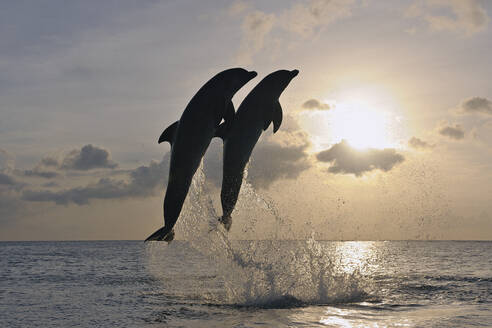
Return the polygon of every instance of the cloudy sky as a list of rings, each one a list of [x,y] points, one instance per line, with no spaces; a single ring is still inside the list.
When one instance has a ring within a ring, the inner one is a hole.
[[[492,95],[490,55],[492,51],[492,2],[484,0],[405,0],[388,2],[369,0],[237,1],[3,1],[0,8],[0,240],[142,239],[162,225],[162,204],[169,164],[169,144],[156,144],[162,130],[178,119],[193,94],[216,72],[236,66],[259,72],[259,76],[247,84],[233,99],[237,108],[248,91],[265,75],[277,69],[301,70],[280,98],[285,119],[278,133],[265,132],[255,149],[248,171],[249,188],[274,208],[290,237],[303,238],[315,232],[317,238],[338,239],[492,239]],[[213,140],[204,160],[207,193],[220,213],[221,140]],[[262,221],[261,213],[254,217],[241,209],[259,206],[242,196],[231,232],[232,237],[266,238],[248,228]]]

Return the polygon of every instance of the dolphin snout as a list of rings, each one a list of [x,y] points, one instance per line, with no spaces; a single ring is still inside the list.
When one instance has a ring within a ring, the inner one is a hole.
[[[249,74],[250,79],[251,79],[255,78],[258,74],[258,73],[254,71],[250,71]]]
[[[296,69],[291,71],[292,77],[292,78],[298,75],[299,71],[299,70]]]

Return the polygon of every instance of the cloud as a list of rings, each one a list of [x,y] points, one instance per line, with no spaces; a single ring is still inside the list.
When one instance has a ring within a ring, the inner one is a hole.
[[[267,38],[275,28],[293,35],[306,39],[310,37],[316,32],[340,19],[350,16],[352,12],[352,8],[359,2],[355,0],[311,0],[295,4],[291,7],[278,14],[268,14],[262,11],[256,10],[245,15],[241,26],[242,30],[242,38],[241,45],[238,56],[238,60],[246,64],[250,64],[253,56],[260,52],[265,46]],[[240,3],[235,3],[230,8],[232,12],[237,14],[245,12],[248,7]]]
[[[281,24],[283,28],[305,38],[312,36],[316,30],[332,23],[340,19],[347,17],[351,15],[352,7],[356,4],[356,0],[312,0],[296,4],[281,14]]]
[[[227,11],[228,15],[232,16],[236,16],[246,11],[250,6],[250,4],[244,1],[238,0],[236,1],[234,1],[230,6]]]
[[[56,158],[50,157],[45,157],[40,161],[40,165],[47,167],[57,167],[59,166],[59,162]]]
[[[59,176],[60,174],[56,172],[50,171],[42,171],[36,168],[32,170],[26,170],[24,171],[24,175],[30,177],[40,177],[42,178],[51,179]]]
[[[149,165],[141,166],[133,170],[118,172],[118,176],[123,174],[127,177],[114,178],[115,171],[100,172],[104,176],[96,181],[85,185],[61,189],[55,178],[53,183],[28,188],[24,185],[19,191],[21,200],[27,202],[51,202],[61,205],[75,204],[85,205],[96,199],[114,199],[135,198],[153,196],[159,191],[165,190],[169,169],[170,152],[159,162],[153,161]],[[255,148],[249,168],[249,181],[257,188],[268,188],[273,182],[283,179],[295,179],[302,172],[311,166],[306,151],[310,144],[307,134],[303,132],[295,119],[289,115],[285,115],[281,130],[274,135],[270,131],[265,134]],[[100,167],[114,166],[109,159],[109,154],[106,150],[88,145],[79,150],[73,151],[60,160],[54,157],[44,157],[33,170],[21,171],[24,176],[59,177],[59,172],[43,171],[48,167],[62,169],[86,169]],[[222,142],[218,139],[214,139],[207,152],[204,159],[204,169],[207,179],[216,185],[220,187],[222,176]],[[0,177],[4,183],[11,184],[15,182],[6,175]]]
[[[303,132],[295,119],[290,115],[285,115],[280,129],[274,136],[270,131],[265,133],[255,146],[248,165],[248,173],[247,180],[256,188],[262,188],[267,189],[276,181],[284,179],[295,179],[304,171],[310,168],[311,164],[307,150],[310,144],[307,134]],[[222,153],[223,147],[221,142],[214,140],[207,151],[204,160],[204,171],[208,181],[219,187],[221,186],[222,176]]]
[[[269,139],[259,141],[254,149],[248,165],[248,171],[247,180],[256,188],[268,189],[275,181],[285,179],[295,179],[305,170],[311,167],[311,163],[308,160],[308,156],[307,152],[308,144],[298,145],[283,145]],[[222,179],[222,144],[215,143],[210,146],[204,159],[204,170],[207,180],[220,188]]]
[[[485,114],[492,115],[492,101],[486,98],[478,97],[474,97],[467,99],[462,102],[460,108],[461,112],[466,113],[480,113]]]
[[[455,126],[449,125],[444,125],[438,128],[438,133],[443,136],[456,140],[460,140],[464,138],[465,134],[465,133],[461,125],[457,124],[453,125]]]
[[[419,18],[425,21],[431,30],[438,31],[450,31],[464,34],[470,36],[486,29],[489,19],[487,12],[477,0],[417,0],[406,10],[406,17],[412,17]]]
[[[52,182],[47,182],[42,185],[44,187],[50,188],[53,187],[57,187],[59,186],[58,183],[51,181]]]
[[[108,151],[102,148],[88,144],[79,149],[73,150],[61,158],[50,156],[43,157],[36,166],[32,169],[25,170],[20,173],[27,177],[39,177],[47,179],[52,179],[60,176],[61,174],[55,170],[71,170],[86,171],[98,168],[116,168],[118,165],[110,159],[110,155]]]
[[[295,179],[304,171],[310,168],[311,164],[308,160],[308,156],[307,152],[308,144],[301,145],[297,146],[293,145],[282,145],[269,140],[260,144],[253,152],[251,162],[248,168],[248,178],[252,185],[257,188],[269,188],[272,183],[278,180],[285,179]]]
[[[332,108],[329,104],[320,102],[316,99],[310,99],[303,103],[302,107],[305,109],[311,109],[316,110],[314,109],[321,110],[328,110]]]
[[[312,164],[307,151],[311,145],[308,134],[303,130],[294,116],[286,114],[284,117],[281,128],[277,133],[273,134],[271,128],[268,130],[253,151],[248,168],[248,179],[254,187],[267,189],[276,181],[286,179],[295,179],[304,171],[310,168]]]
[[[239,56],[238,60],[247,63],[251,63],[251,57],[260,51],[264,46],[265,38],[271,31],[275,22],[275,14],[269,14],[259,11],[255,11],[246,15],[242,23],[241,27],[243,35],[239,52]]]
[[[408,145],[413,148],[422,150],[429,149],[434,147],[434,145],[427,143],[429,142],[424,141],[419,138],[415,137],[413,137],[408,141]]]
[[[8,152],[0,148],[0,171],[9,171],[14,169],[15,163],[14,156]]]
[[[331,164],[328,170],[330,173],[353,174],[359,177],[365,173],[377,169],[387,172],[392,169],[395,165],[404,161],[404,157],[400,154],[396,153],[395,149],[388,148],[380,150],[376,149],[358,150],[351,147],[347,141],[343,140],[339,143],[334,145],[330,148],[315,155],[320,162],[327,162]]]
[[[117,164],[110,160],[110,156],[108,151],[104,149],[89,144],[84,146],[79,150],[74,150],[69,153],[63,160],[61,164],[60,168],[64,169],[73,170],[88,170],[98,168],[113,168],[117,167]]]
[[[87,205],[91,200],[98,199],[110,199],[133,198],[146,197],[154,195],[157,191],[159,187],[165,188],[169,167],[169,153],[166,153],[161,162],[152,161],[148,166],[141,166],[129,172],[129,181],[125,180],[119,180],[108,178],[101,178],[98,182],[81,187],[77,187],[60,191],[42,190],[24,190],[22,194],[22,199],[26,201],[39,202],[52,202],[62,205],[73,203],[80,205]]]
[[[6,174],[2,173],[0,173],[0,185],[5,185],[12,186],[16,184],[15,180],[13,178]]]

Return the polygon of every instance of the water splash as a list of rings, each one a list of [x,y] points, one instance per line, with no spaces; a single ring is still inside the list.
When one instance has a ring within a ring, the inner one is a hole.
[[[364,280],[358,270],[348,272],[341,267],[340,260],[333,257],[335,252],[315,240],[314,235],[306,241],[286,240],[279,240],[278,236],[294,236],[289,221],[281,218],[272,201],[259,195],[247,181],[243,182],[238,204],[233,214],[236,225],[239,220],[250,219],[243,226],[243,233],[255,233],[256,228],[263,224],[265,215],[273,218],[273,232],[269,240],[230,240],[229,235],[217,220],[218,216],[205,183],[205,176],[201,165],[194,178],[180,217],[175,229],[177,238],[186,240],[186,245],[182,242],[173,242],[169,246],[162,243],[156,243],[148,248],[150,268],[152,274],[162,280],[166,291],[169,295],[182,299],[196,299],[203,302],[241,306],[274,307],[286,307],[307,304],[328,304],[359,301],[367,295],[361,283]],[[188,279],[190,274],[201,275],[202,279]],[[183,274],[183,261],[186,261],[186,274]],[[197,254],[195,258],[188,258],[192,253]],[[186,252],[178,248],[189,248]]]

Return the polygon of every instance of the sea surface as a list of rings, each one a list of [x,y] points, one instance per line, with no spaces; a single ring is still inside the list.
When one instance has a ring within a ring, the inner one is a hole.
[[[211,238],[209,242],[175,241],[170,244],[155,242],[145,244],[139,241],[9,242],[0,242],[0,327],[303,327],[492,327],[492,242],[458,241],[409,241],[341,242],[308,240],[296,241],[230,241],[225,238]]]

